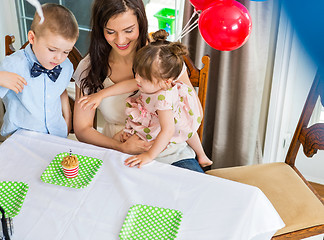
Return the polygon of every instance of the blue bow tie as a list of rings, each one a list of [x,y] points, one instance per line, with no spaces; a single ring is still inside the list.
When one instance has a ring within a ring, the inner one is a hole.
[[[35,62],[32,68],[31,69],[31,76],[34,77],[38,77],[40,74],[45,73],[47,74],[50,79],[54,82],[56,81],[59,76],[62,69],[62,67],[58,65],[51,70],[49,70],[45,68],[39,64]]]

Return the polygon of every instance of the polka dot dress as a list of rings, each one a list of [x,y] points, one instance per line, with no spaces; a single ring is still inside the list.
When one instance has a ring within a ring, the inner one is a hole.
[[[170,140],[171,143],[181,143],[187,141],[197,130],[201,124],[202,118],[199,111],[200,107],[193,91],[189,86],[181,82],[175,82],[173,87],[167,90],[161,90],[154,94],[141,93],[139,97],[131,97],[126,99],[126,105],[125,112],[127,116],[126,122],[126,126],[124,131],[132,135],[136,133],[140,137],[144,140],[150,141],[156,139],[161,130],[157,110],[172,110],[175,131],[174,134]]]

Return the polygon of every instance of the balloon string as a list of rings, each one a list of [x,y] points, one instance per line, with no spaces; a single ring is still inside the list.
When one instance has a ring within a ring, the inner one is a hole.
[[[197,15],[199,15],[198,11],[195,8],[194,11],[192,15],[184,27],[179,34],[176,39],[176,41],[180,40],[184,35],[183,34],[187,32],[192,26],[194,24],[199,20],[197,19],[193,24],[189,25],[193,18]],[[191,28],[190,32],[192,30]]]
[[[185,30],[188,26],[189,24],[196,15],[197,13],[197,12],[194,8],[194,13],[193,11],[192,15],[182,30],[182,31],[186,31]]]
[[[198,26],[198,19],[196,19],[195,22],[190,25],[186,30],[181,32],[179,36],[177,37],[176,41],[178,41],[182,38],[189,33]]]
[[[184,27],[181,31],[177,38],[178,40],[179,38],[183,33],[184,32],[191,26],[188,26],[192,20],[198,13],[195,8],[194,11],[192,14],[192,15]]]
[[[192,28],[192,26],[198,22],[198,19],[196,19],[192,24],[183,29],[180,35],[181,35],[186,32],[190,29]]]

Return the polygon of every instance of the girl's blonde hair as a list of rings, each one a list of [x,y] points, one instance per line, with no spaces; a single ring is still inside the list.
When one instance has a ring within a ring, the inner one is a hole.
[[[188,50],[185,46],[178,42],[170,42],[166,40],[168,33],[162,29],[152,34],[153,42],[152,42],[138,51],[135,56],[133,68],[134,72],[138,74],[142,77],[153,82],[153,78],[160,80],[172,79],[173,80],[177,78],[180,74],[182,70],[184,62],[182,56],[188,54]]]

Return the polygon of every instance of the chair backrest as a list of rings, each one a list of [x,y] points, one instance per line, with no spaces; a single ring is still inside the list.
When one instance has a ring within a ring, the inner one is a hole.
[[[295,164],[295,159],[301,143],[302,143],[304,152],[307,157],[312,157],[319,149],[324,150],[324,123],[318,123],[308,127],[309,122],[317,101],[320,96],[321,103],[324,107],[324,79],[319,76],[321,75],[317,72],[311,88],[307,98],[301,115],[295,132],[289,149],[286,158],[286,163],[292,166],[296,165]]]
[[[79,63],[82,60],[82,56],[78,49],[74,46],[72,50],[69,54],[68,57],[71,62],[73,65],[75,71]],[[13,48],[13,44],[15,41],[15,37],[12,35],[6,35],[5,38],[5,54],[6,56],[10,55],[16,51],[14,47]],[[69,100],[72,112],[72,116],[73,118],[74,101],[75,100],[70,97],[69,96]],[[27,40],[27,42],[23,44],[23,46],[19,49],[24,49],[28,44],[29,43]],[[95,114],[94,125],[95,129],[96,127],[96,123],[97,123],[96,119],[96,115]],[[70,132],[71,133],[73,133],[73,120],[72,122],[72,128]],[[71,77],[71,81],[73,82],[74,81]]]
[[[187,56],[183,57],[186,64],[188,72],[189,77],[193,87],[198,87],[198,97],[201,103],[203,110],[204,114],[205,113],[205,109],[207,90],[207,86],[209,74],[209,71],[210,57],[206,55],[202,57],[202,62],[204,65],[200,70],[195,66],[191,59]],[[204,117],[199,128],[197,132],[201,141],[202,141],[204,122]]]
[[[296,129],[289,148],[286,157],[285,162],[293,168],[301,177],[304,181],[322,202],[324,205],[324,202],[318,194],[299,172],[295,166],[295,162],[300,145],[302,144],[304,153],[307,157],[312,157],[319,150],[324,150],[324,123],[318,123],[308,126],[317,101],[320,96],[320,101],[323,107],[324,105],[324,77],[321,78],[319,72],[317,72],[311,88],[308,95]]]

